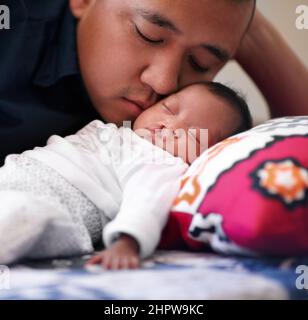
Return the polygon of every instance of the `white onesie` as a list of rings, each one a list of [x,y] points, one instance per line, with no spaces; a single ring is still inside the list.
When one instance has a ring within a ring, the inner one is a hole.
[[[21,258],[43,258],[72,255],[78,255],[93,252],[93,245],[102,240],[107,248],[120,233],[126,233],[135,238],[140,248],[140,256],[144,258],[151,255],[159,243],[161,232],[167,221],[169,211],[180,186],[180,178],[189,167],[186,163],[138,136],[129,128],[118,128],[112,124],[107,125],[97,120],[92,122],[74,135],[63,138],[53,135],[48,141],[47,146],[24,152],[20,155],[11,155],[6,158],[5,164],[0,170],[0,200],[2,211],[0,215],[0,264],[9,264]]]

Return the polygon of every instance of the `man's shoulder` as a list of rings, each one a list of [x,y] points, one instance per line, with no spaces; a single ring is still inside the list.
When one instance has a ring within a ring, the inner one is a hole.
[[[10,0],[10,6],[13,13],[15,7],[20,7],[24,8],[28,18],[31,20],[53,20],[61,17],[63,10],[69,10],[68,0],[46,0],[42,1],[34,0],[18,0],[12,1]]]

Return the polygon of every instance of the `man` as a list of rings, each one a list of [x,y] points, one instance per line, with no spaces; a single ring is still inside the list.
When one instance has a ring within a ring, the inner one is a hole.
[[[11,20],[11,30],[0,30],[0,163],[7,154],[20,152],[38,145],[43,145],[51,134],[66,135],[74,132],[95,118],[101,117],[106,121],[121,125],[124,119],[134,121],[139,114],[163,96],[169,94],[186,85],[204,80],[211,80],[230,58],[236,58],[256,82],[265,95],[275,116],[308,113],[306,86],[308,82],[308,72],[275,30],[258,12],[251,24],[255,6],[255,0],[47,0],[43,1],[27,0],[1,0],[10,8]]]

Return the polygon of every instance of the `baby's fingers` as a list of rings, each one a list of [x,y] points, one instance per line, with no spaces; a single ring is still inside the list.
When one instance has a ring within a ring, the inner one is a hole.
[[[134,269],[140,268],[140,261],[139,257],[137,257],[133,256],[135,257],[130,257],[128,264],[128,268],[133,269]]]
[[[115,270],[134,269],[138,268],[140,264],[139,262],[139,258],[138,257],[134,257],[123,255],[125,256],[117,255],[113,255],[115,256],[111,256],[109,260],[107,261],[102,262],[102,264],[106,269]]]
[[[85,265],[88,266],[86,265],[90,265],[99,264],[101,261],[101,257],[97,255],[98,256],[95,256],[88,260]]]
[[[122,256],[117,258],[119,258],[116,265],[114,265],[116,269],[135,269],[140,267],[139,257],[126,256]]]
[[[140,267],[140,260],[138,256],[134,256],[120,255],[112,253],[111,253],[107,251],[103,253],[101,253],[93,257],[88,261],[86,262],[86,266],[89,265],[96,265],[100,264],[104,269],[114,270],[127,269],[135,269]]]

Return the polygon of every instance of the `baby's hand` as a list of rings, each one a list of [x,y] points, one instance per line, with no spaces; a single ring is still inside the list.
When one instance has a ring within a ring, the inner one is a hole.
[[[135,269],[140,267],[140,262],[138,245],[136,241],[131,237],[127,235],[121,235],[112,245],[111,247],[102,251],[90,259],[85,265],[93,265],[100,264],[103,268],[108,269],[114,270],[119,269]]]

